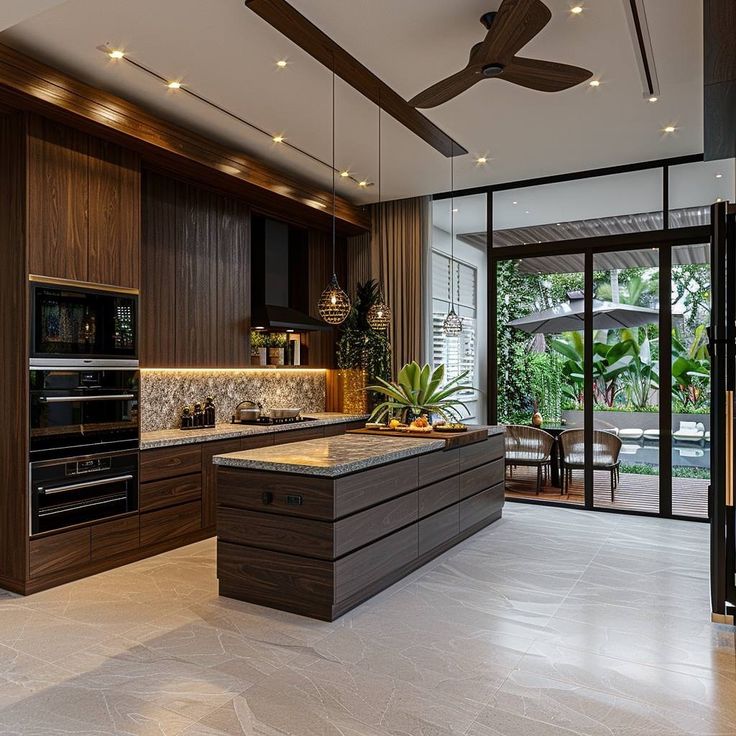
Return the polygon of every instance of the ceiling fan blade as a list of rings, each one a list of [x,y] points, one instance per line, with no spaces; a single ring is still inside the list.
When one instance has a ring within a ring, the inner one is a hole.
[[[536,36],[547,24],[551,18],[551,12],[541,0],[504,0],[499,9],[488,33],[472,58],[473,64],[484,64],[495,63],[504,65],[510,62],[513,56]]]
[[[408,104],[416,108],[432,108],[444,103],[455,97],[470,88],[477,82],[483,79],[477,68],[469,65],[460,71],[431,86],[411,99]]]
[[[518,57],[514,57],[501,73],[498,78],[535,90],[547,92],[558,92],[575,86],[587,80],[592,76],[592,72],[586,69],[561,63]]]

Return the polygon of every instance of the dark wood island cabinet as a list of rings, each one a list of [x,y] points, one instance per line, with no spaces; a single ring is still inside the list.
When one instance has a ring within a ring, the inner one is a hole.
[[[353,434],[213,457],[217,470],[218,579],[221,595],[331,621],[502,516],[504,500],[503,429],[485,427],[474,442],[455,448],[442,439],[400,438]]]

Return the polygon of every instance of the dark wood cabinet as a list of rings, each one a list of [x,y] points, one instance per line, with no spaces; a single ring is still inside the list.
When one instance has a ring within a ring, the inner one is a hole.
[[[89,527],[64,532],[37,539],[30,540],[30,576],[35,577],[47,574],[55,573],[87,563],[90,558],[91,535]]]
[[[27,117],[27,166],[29,271],[34,275],[138,288],[140,265],[140,168],[137,154],[36,115]]]
[[[206,443],[202,448],[202,502],[203,528],[214,527],[216,523],[216,468],[211,459],[216,455],[237,452],[242,449],[241,438]]]
[[[93,561],[131,552],[139,548],[139,514],[98,524],[91,527],[91,557]]]

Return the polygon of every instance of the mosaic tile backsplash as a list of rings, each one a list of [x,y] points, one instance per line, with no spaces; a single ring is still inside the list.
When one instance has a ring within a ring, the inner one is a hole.
[[[141,432],[148,432],[177,428],[182,408],[197,401],[203,402],[206,396],[213,396],[217,414],[217,423],[229,422],[238,402],[248,399],[262,403],[265,409],[281,407],[300,407],[305,412],[323,412],[325,408],[326,374],[322,371],[311,370],[299,371],[268,370],[217,371],[198,370],[192,371],[168,371],[142,370],[140,391],[141,409]]]

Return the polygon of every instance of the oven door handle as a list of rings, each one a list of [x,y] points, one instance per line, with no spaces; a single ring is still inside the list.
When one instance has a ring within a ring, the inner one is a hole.
[[[61,508],[46,510],[39,510],[38,515],[40,516],[50,516],[95,506],[103,505],[128,499],[126,495],[120,495],[116,496],[113,496],[97,501],[66,506]]]
[[[126,481],[133,480],[134,476],[130,474],[129,474],[98,480],[92,480],[75,484],[55,487],[49,489],[42,487],[38,487],[38,492],[47,496],[69,491],[105,485]]]
[[[116,400],[132,400],[136,398],[135,394],[112,394],[110,395],[78,396],[44,397],[45,396],[39,397],[39,401],[43,403],[62,403],[85,402],[93,401]]]

